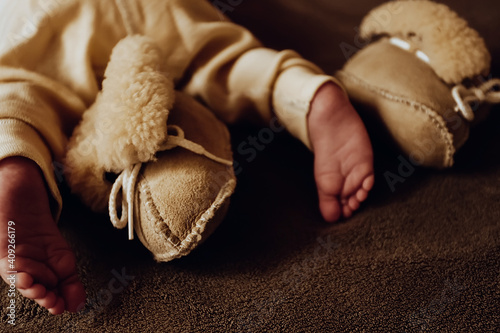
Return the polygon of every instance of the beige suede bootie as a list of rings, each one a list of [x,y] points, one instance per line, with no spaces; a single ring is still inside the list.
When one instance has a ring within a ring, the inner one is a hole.
[[[228,129],[212,113],[188,96],[174,90],[172,82],[161,69],[161,53],[154,43],[144,36],[134,35],[125,38],[115,46],[105,73],[103,89],[72,135],[66,157],[67,179],[72,191],[80,195],[82,201],[95,211],[101,212],[109,209],[111,222],[118,228],[125,228],[128,224],[130,240],[134,235],[134,229],[140,240],[152,253],[157,261],[168,261],[187,254],[208,237],[219,224],[225,215],[236,181],[232,166],[232,155]],[[107,173],[115,174],[116,180],[112,184],[106,177]]]
[[[134,229],[142,243],[153,253],[157,261],[168,261],[187,254],[208,237],[221,222],[225,215],[229,204],[231,194],[235,191],[236,180],[232,165],[232,154],[228,129],[212,113],[188,96],[181,93],[176,93],[174,106],[169,116],[169,134],[164,151],[159,152],[156,156],[157,160],[143,164],[140,170],[133,199],[126,205],[134,204]],[[118,196],[118,191],[126,179],[124,178],[115,182],[110,198],[111,218],[116,227],[123,227],[128,223],[122,218],[120,222],[114,212],[114,201]]]
[[[374,41],[354,55],[336,75],[345,86],[352,101],[364,112],[383,126],[386,132],[415,165],[442,168],[453,166],[454,154],[467,140],[471,123],[476,119],[478,106],[484,102],[500,103],[500,80],[491,80],[488,76],[491,58],[483,40],[467,23],[445,5],[425,1],[393,1],[377,7],[364,18],[360,29],[362,37]]]

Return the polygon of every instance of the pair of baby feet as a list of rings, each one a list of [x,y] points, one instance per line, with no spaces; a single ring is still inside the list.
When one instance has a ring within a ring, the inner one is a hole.
[[[74,312],[83,306],[85,299],[84,288],[77,275],[74,254],[60,233],[50,211],[49,200],[43,178],[37,165],[30,160],[20,157],[12,157],[0,161],[0,259],[0,274],[6,283],[9,276],[7,272],[12,270],[8,261],[8,221],[15,221],[15,256],[16,287],[23,296],[34,300],[53,314],[60,314],[66,311]],[[315,179],[317,184],[320,209],[325,221],[334,222],[343,217],[350,217],[366,198],[374,183],[373,166],[373,155],[369,138],[362,121],[348,100],[341,88],[333,83],[326,83],[317,93],[312,103],[308,121],[311,142],[315,155]]]

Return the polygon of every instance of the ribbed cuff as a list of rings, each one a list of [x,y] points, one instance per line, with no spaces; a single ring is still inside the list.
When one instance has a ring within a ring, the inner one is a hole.
[[[296,66],[288,69],[281,73],[276,82],[273,95],[273,105],[275,113],[280,121],[290,133],[301,141],[311,150],[312,150],[307,123],[307,118],[313,98],[320,87],[327,82],[332,82],[338,85],[345,91],[343,85],[334,77],[322,74],[320,70],[315,67]]]
[[[42,171],[51,195],[54,200],[52,200],[52,213],[55,220],[58,221],[62,210],[62,199],[57,184],[54,173],[51,154],[38,133],[34,128],[22,121],[15,119],[5,119],[0,119],[0,160],[9,157],[17,156],[29,158],[36,163]]]

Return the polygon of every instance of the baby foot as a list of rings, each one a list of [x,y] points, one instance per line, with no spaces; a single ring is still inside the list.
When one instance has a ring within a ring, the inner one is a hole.
[[[4,280],[10,284],[8,271],[17,271],[15,286],[22,295],[35,301],[40,305],[46,308],[53,314],[61,314],[66,310],[75,312],[79,306],[85,302],[85,291],[76,273],[75,258],[70,248],[60,233],[52,217],[49,206],[49,200],[43,179],[37,165],[30,160],[18,157],[14,157],[0,161],[0,182],[2,186],[0,190],[0,274]],[[9,239],[7,230],[15,230],[15,259],[13,268],[8,260]],[[13,229],[8,229],[8,224],[10,220],[14,222]]]
[[[315,157],[314,173],[318,191],[320,211],[326,221],[331,222],[337,221],[341,216],[348,218],[359,208],[361,202],[365,200],[374,184],[373,155],[371,144],[367,132],[361,119],[341,89],[333,83],[327,83],[320,88],[313,100],[308,118],[308,127]]]

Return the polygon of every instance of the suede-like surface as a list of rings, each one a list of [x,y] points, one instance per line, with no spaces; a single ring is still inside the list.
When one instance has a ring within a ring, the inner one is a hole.
[[[115,231],[105,217],[91,214],[67,194],[61,229],[76,252],[79,270],[88,294],[89,303],[87,312],[52,317],[33,302],[16,297],[17,326],[14,330],[6,324],[7,287],[4,283],[0,289],[1,318],[0,331],[33,332],[498,332],[500,317],[500,109],[496,106],[487,122],[472,130],[470,139],[457,154],[455,167],[443,172],[416,168],[381,141],[374,140],[376,165],[376,185],[368,200],[353,218],[338,225],[324,225],[317,210],[317,200],[312,172],[312,154],[284,133],[273,133],[271,143],[262,129],[234,127],[232,132],[238,184],[227,218],[207,242],[187,257],[164,264],[157,264],[138,240],[128,242],[125,230]],[[332,73],[342,67],[346,59],[339,45],[343,43],[355,46],[356,28],[369,9],[383,2],[376,0],[295,0],[246,0],[227,13],[252,29],[268,46],[294,48]],[[500,77],[500,22],[496,14],[500,9],[498,1],[445,0],[484,35],[493,56],[494,73]]]
[[[451,94],[451,89],[437,76],[431,67],[419,59],[415,55],[390,44],[388,40],[384,39],[369,45],[352,57],[348,63],[336,75],[346,87],[350,96],[360,109],[361,113],[370,115],[374,118],[366,121],[380,121],[375,126],[384,128],[407,156],[411,156],[419,165],[430,167],[443,168],[452,166],[455,149],[461,147],[468,137],[470,127],[469,122],[462,118],[454,111],[455,103]]]
[[[234,190],[235,178],[232,167],[202,156],[182,147],[160,152],[156,161],[143,165],[137,186],[138,195],[136,199],[137,213],[135,221],[135,229],[141,241],[155,256],[157,261],[168,261],[187,254],[211,234],[220,223],[224,215],[218,214],[216,219],[213,218],[218,209],[227,205]],[[226,160],[232,161],[230,136],[226,126],[209,111],[190,97],[181,93],[177,93],[168,123],[179,127],[184,138],[201,146],[209,153]],[[175,136],[181,133],[170,133]]]

